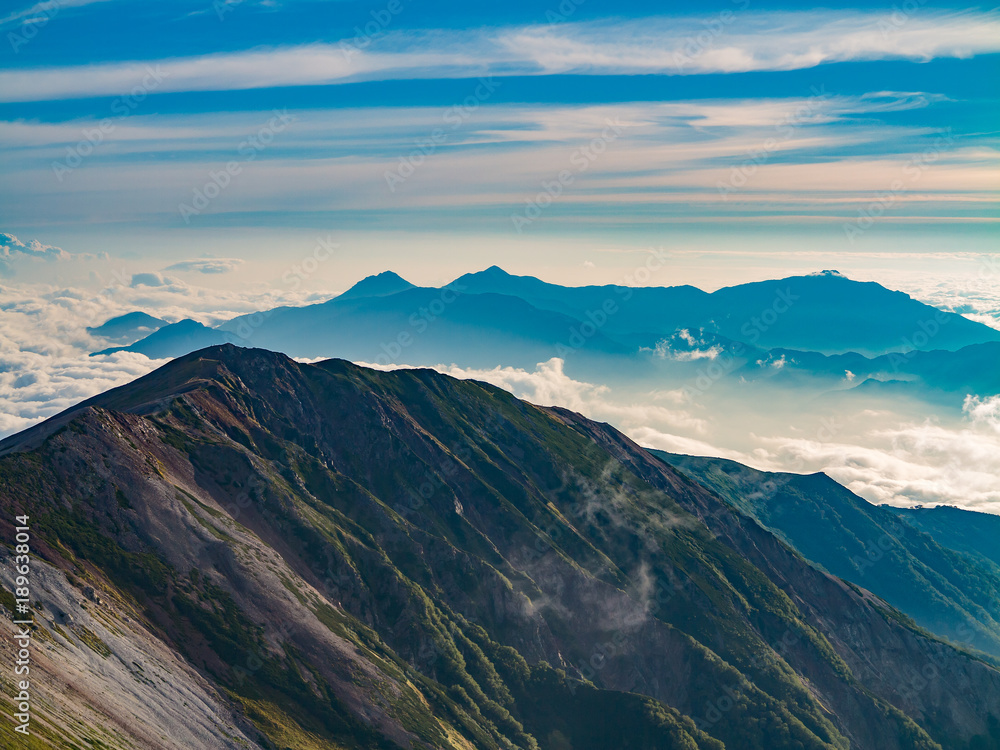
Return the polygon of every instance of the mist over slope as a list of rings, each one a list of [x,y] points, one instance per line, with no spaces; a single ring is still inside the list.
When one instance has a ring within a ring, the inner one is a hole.
[[[63,690],[86,648],[110,667],[94,673],[91,693],[110,688],[124,668],[136,683],[136,703],[91,705],[76,723],[56,719],[43,730],[54,743],[98,735],[111,746],[175,747],[183,699],[165,685],[189,684],[215,720],[182,729],[204,747],[354,747],[691,748],[992,748],[1000,743],[1000,672],[984,661],[933,638],[879,598],[817,570],[753,520],[609,427],[561,409],[535,407],[491,386],[416,369],[385,374],[334,360],[307,366],[267,351],[225,346],[196,352],[0,444],[0,506],[31,515],[38,553],[50,572],[38,616],[55,656],[43,666],[47,688],[70,704],[83,699]],[[610,737],[606,715],[618,717]]]
[[[804,475],[761,472],[725,459],[653,453],[715,491],[741,511],[768,528],[806,557],[835,575],[869,589],[939,636],[983,650],[1000,660],[1000,568],[995,561],[984,559],[991,525],[996,527],[997,517],[949,507],[926,512],[874,506],[823,474]],[[943,514],[949,516],[948,526],[930,519]]]

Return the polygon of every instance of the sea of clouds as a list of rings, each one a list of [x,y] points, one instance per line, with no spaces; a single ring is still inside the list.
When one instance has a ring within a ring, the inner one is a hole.
[[[504,367],[481,371],[443,363],[436,368],[452,376],[487,381],[539,405],[560,405],[614,425],[641,444],[673,452],[726,457],[766,470],[805,472],[824,471],[869,501],[903,506],[944,503],[1000,514],[1000,394],[968,394],[960,414],[952,418],[891,406],[842,411],[817,409],[815,414],[787,411],[752,396],[719,409],[718,403],[693,400],[677,389],[624,394],[601,384],[581,381],[566,374],[561,359],[552,359],[529,370]],[[0,276],[0,438],[14,434],[96,394],[132,380],[166,363],[131,353],[89,356],[110,344],[86,331],[115,316],[139,309],[172,322],[189,317],[210,325],[244,313],[285,305],[302,305],[331,298],[335,292],[282,290],[266,285],[230,292],[190,281],[191,275],[223,273],[239,265],[234,259],[194,259],[162,269],[117,273],[108,259],[85,257],[86,262],[106,262],[103,273],[76,287],[16,280],[8,271],[18,264],[72,263],[82,259],[58,249],[0,234],[0,259],[8,273]],[[1000,327],[1000,285],[985,277],[978,282],[937,278],[927,281],[921,298]]]

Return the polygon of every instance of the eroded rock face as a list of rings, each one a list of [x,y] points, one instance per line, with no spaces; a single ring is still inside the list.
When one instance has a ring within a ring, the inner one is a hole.
[[[81,679],[91,692],[113,697],[117,679],[137,684],[127,700],[95,702],[84,723],[113,726],[109,733],[124,747],[621,747],[873,748],[966,747],[978,736],[987,748],[1000,719],[1000,671],[914,628],[884,602],[813,568],[755,523],[613,430],[562,410],[536,408],[482,383],[456,381],[429,371],[374,372],[336,361],[304,366],[269,352],[225,346],[190,355],[51,422],[0,444],[0,506],[29,513],[49,580],[43,626],[76,672],[53,657],[45,677],[53,694]],[[52,732],[78,731],[63,722],[80,699],[63,689],[64,712],[52,721]],[[146,683],[137,667],[153,660],[160,671]],[[186,704],[199,706],[199,719],[189,720]]]
[[[85,589],[95,590],[79,576],[41,560],[32,561],[31,588],[33,596],[45,605],[34,611],[29,679],[33,704],[31,734],[49,741],[55,747],[86,747],[98,741],[112,748],[255,748],[257,732],[226,700],[215,686],[189,665],[174,648],[137,623],[134,603],[111,591],[98,612],[91,606],[83,606]],[[8,551],[0,548],[0,580],[7,591],[12,586]],[[3,641],[10,642],[16,628],[10,617],[0,618]],[[9,719],[4,724],[6,747],[18,747]],[[11,693],[4,689],[5,715],[9,715]],[[84,576],[85,568],[76,568]]]

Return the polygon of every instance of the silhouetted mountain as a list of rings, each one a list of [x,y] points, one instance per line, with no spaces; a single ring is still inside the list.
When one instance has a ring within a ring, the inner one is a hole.
[[[1000,394],[1000,341],[966,346],[956,351],[923,351],[913,350],[903,353],[892,353],[872,358],[856,353],[830,355],[786,349],[771,349],[764,357],[752,358],[734,374],[749,381],[767,380],[792,386],[842,388],[858,387],[868,381],[872,383],[891,383],[904,386],[901,391],[924,397],[931,390],[953,393]]]
[[[343,300],[364,297],[378,297],[391,295],[416,287],[390,270],[379,274],[367,277],[356,284],[337,298]]]
[[[53,720],[33,723],[38,740],[59,747],[120,743],[239,748],[468,748],[563,750],[739,748],[898,750],[1000,746],[1000,670],[923,632],[880,598],[812,567],[759,524],[611,428],[562,409],[534,407],[490,386],[421,370],[378,372],[335,360],[305,366],[268,351],[222,346],[193,353],[0,444],[0,527],[8,539],[15,514],[30,515],[36,639],[47,645],[32,664],[33,696]],[[10,691],[1,692],[2,710],[10,712]]]
[[[492,293],[518,297],[529,302],[536,308],[560,312],[581,320],[598,324],[602,331],[633,347],[654,346],[658,339],[681,328],[698,327],[704,316],[703,312],[709,295],[693,286],[653,287],[611,285],[576,287],[566,287],[548,283],[533,277],[514,276],[494,266],[484,271],[464,275],[453,281],[472,294]]]
[[[952,313],[944,313],[877,284],[856,282],[833,274],[798,277],[732,287],[709,294],[692,287],[561,287],[530,277],[515,277],[494,266],[480,273],[468,274],[441,289],[416,288],[389,271],[366,279],[330,302],[298,308],[280,308],[234,319],[218,327],[238,337],[197,340],[200,345],[238,339],[248,345],[262,346],[300,357],[338,356],[354,360],[426,365],[454,363],[467,366],[532,365],[557,355],[570,361],[612,356],[639,357],[644,351],[655,353],[680,335],[749,356],[772,349],[796,349],[827,354],[850,351],[873,356],[894,352],[951,350],[1000,340],[1000,332]],[[941,382],[968,370],[941,353],[939,364],[927,365]],[[178,356],[192,350],[179,338],[173,348],[156,350]],[[618,362],[618,369],[634,367],[634,362]],[[128,349],[141,352],[141,343]]]
[[[93,354],[102,355],[123,351],[137,352],[153,359],[169,358],[212,345],[237,342],[237,337],[222,331],[208,327],[192,319],[185,319],[165,326],[130,346],[108,348]]]
[[[127,345],[136,341],[167,325],[166,321],[143,312],[136,311],[109,319],[99,326],[86,328],[89,334]]]
[[[1000,332],[957,314],[944,312],[873,282],[856,282],[833,272],[747,284],[721,289],[711,294],[711,319],[724,335],[768,348],[800,349],[828,354],[851,352],[875,356],[894,351],[925,350],[956,350],[974,344],[1000,340]]]
[[[439,289],[415,287],[389,296],[354,298],[339,297],[322,304],[296,308],[281,308],[262,315],[239,317],[219,327],[240,341],[302,357],[321,357],[333,353],[350,360],[381,363],[400,362],[417,365],[456,364],[478,367],[513,366],[533,368],[536,363],[560,356],[572,359],[584,355],[611,358],[629,358],[634,352],[596,330],[578,342],[574,335],[581,323],[566,314],[536,308],[518,297],[495,294],[469,294],[458,284]]]

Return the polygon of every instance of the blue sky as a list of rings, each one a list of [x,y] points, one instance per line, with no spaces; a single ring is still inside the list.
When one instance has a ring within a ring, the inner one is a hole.
[[[709,286],[832,265],[860,275],[931,272],[952,253],[995,253],[1000,167],[997,150],[1000,14],[996,9],[915,0],[895,5],[828,3],[820,10],[784,2],[643,3],[631,2],[510,2],[487,8],[464,2],[268,0],[147,3],[130,0],[64,0],[34,4],[6,3],[0,21],[0,231],[66,251],[4,264],[7,276],[84,281],[106,257],[126,260],[140,272],[155,272],[196,257],[234,258],[212,283],[236,285],[265,281],[324,236],[336,236],[344,251],[337,262],[310,282],[331,289],[365,274],[393,267],[418,282],[434,283],[492,263],[570,283],[616,281],[628,252],[667,246],[681,259],[672,280]]]

